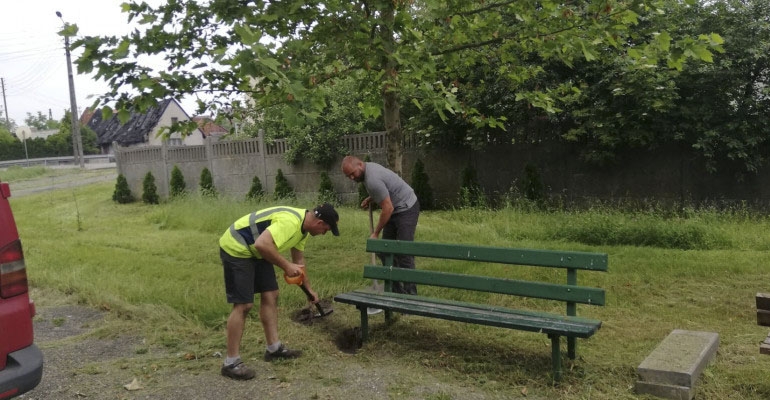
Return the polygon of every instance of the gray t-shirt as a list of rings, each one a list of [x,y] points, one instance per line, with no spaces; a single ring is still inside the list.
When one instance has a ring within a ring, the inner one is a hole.
[[[416,202],[417,198],[412,188],[400,177],[392,171],[378,164],[366,161],[365,166],[364,185],[369,195],[378,205],[389,196],[394,207],[394,213],[399,213],[407,210],[413,206]]]

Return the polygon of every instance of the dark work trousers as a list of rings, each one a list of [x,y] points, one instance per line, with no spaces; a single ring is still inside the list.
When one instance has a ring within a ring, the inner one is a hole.
[[[382,238],[386,239],[406,241],[414,241],[415,232],[418,221],[420,210],[419,202],[416,202],[410,209],[396,214],[392,214],[389,220],[384,227],[382,233]],[[415,265],[414,256],[398,255],[394,257],[394,266],[400,268],[414,269]],[[404,293],[413,295],[417,295],[417,289],[414,283],[393,282],[393,291],[396,293]],[[385,259],[381,256],[383,263]]]

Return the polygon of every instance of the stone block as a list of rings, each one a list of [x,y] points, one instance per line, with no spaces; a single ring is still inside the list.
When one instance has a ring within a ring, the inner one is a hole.
[[[763,354],[770,355],[770,335],[768,335],[768,336],[760,345],[760,354]]]
[[[770,311],[762,310],[757,310],[757,324],[761,326],[770,326]]]
[[[763,310],[770,311],[770,294],[766,293],[757,293],[756,296],[756,306],[757,310]]]
[[[718,349],[719,337],[717,333],[679,330],[673,330],[637,368],[639,379],[636,386],[637,393],[644,394],[650,394],[660,397],[679,400],[684,399],[690,400],[694,395],[696,382],[703,370],[714,358]]]
[[[656,383],[637,381],[635,387],[636,394],[647,394],[662,398],[674,400],[692,400],[694,396],[694,388]]]

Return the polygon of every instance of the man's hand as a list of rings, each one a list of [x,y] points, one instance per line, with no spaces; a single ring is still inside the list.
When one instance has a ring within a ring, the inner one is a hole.
[[[313,299],[307,299],[313,304],[314,304],[318,303],[320,299],[319,298],[317,293],[313,290],[308,288],[308,292],[311,294],[312,298]]]
[[[284,273],[289,277],[297,277],[303,274],[303,269],[304,271],[305,266],[300,264],[297,264],[289,262],[283,269],[284,269]]]
[[[371,201],[371,197],[368,197],[364,199],[361,204],[361,208],[365,209],[368,208]]]

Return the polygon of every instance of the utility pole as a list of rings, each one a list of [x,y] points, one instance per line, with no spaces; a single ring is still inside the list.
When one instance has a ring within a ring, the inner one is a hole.
[[[69,34],[64,31],[65,45],[65,49],[67,66],[69,83],[70,100],[71,110],[71,118],[72,134],[73,148],[75,161],[79,163],[80,169],[84,168],[84,161],[82,145],[82,141],[80,133],[78,110],[77,108],[74,84],[74,80],[71,62],[70,47]],[[62,21],[66,30],[67,25],[62,18],[62,14],[58,11],[56,11],[56,14]]]
[[[4,112],[6,119],[6,123],[9,130],[11,129],[11,127],[8,112],[6,97],[5,93],[4,80],[3,78],[0,78],[0,86],[2,86],[2,90],[4,107]]]

